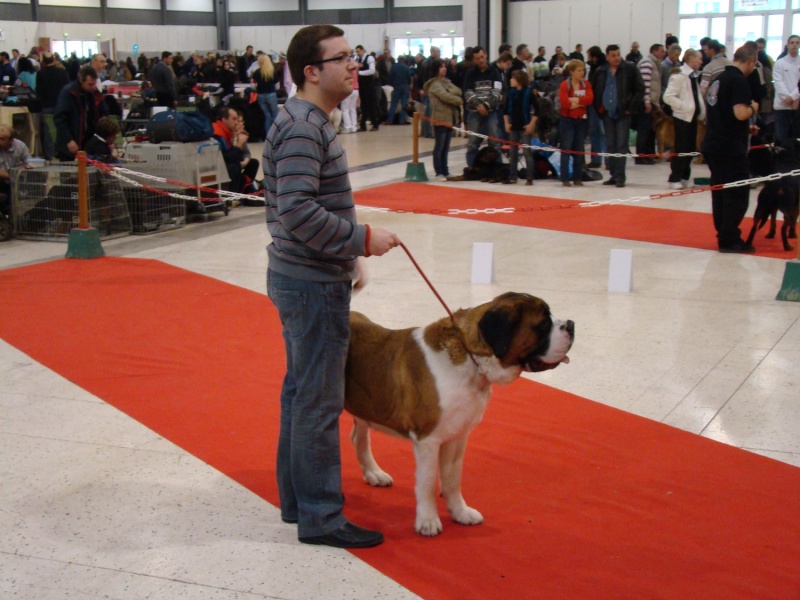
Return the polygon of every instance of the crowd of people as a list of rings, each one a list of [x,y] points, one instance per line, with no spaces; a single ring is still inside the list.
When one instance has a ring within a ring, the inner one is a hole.
[[[352,60],[357,64],[352,93],[338,104],[342,118],[338,133],[377,131],[381,124],[404,125],[415,111],[424,113],[422,136],[434,138],[434,169],[437,180],[453,179],[447,162],[453,125],[489,137],[469,136],[464,173],[454,177],[514,184],[523,176],[528,186],[538,177],[558,176],[564,186],[583,185],[584,180],[602,178],[597,171],[605,166],[610,176],[602,184],[625,188],[627,157],[603,154],[630,154],[630,132],[636,131],[635,164],[648,165],[656,163],[656,127],[666,118],[672,121],[675,140],[670,140],[671,168],[667,184],[674,191],[690,186],[692,154],[699,149],[711,155],[712,180],[729,179],[730,161],[714,163],[712,141],[698,149],[698,130],[712,129],[713,116],[708,98],[716,98],[715,82],[724,83],[723,74],[738,63],[718,40],[703,38],[699,49],[683,48],[676,37],[668,36],[664,43],[653,43],[644,54],[634,41],[625,57],[619,45],[593,46],[585,51],[580,43],[568,54],[560,45],[550,57],[542,45],[534,55],[527,44],[501,45],[494,61],[484,47],[466,48],[463,57],[444,58],[436,46],[429,53],[394,57],[388,49],[376,54],[356,44]],[[112,97],[103,96],[103,82],[140,79],[153,104],[174,108],[180,96],[198,91],[198,85],[215,84],[225,99],[233,96],[236,83],[249,84],[264,117],[264,138],[278,114],[278,106],[296,90],[284,54],[270,55],[248,46],[241,56],[192,53],[188,58],[166,51],[150,59],[144,54],[115,62],[98,53],[82,65],[74,54],[67,60],[35,48],[26,56],[0,52],[0,80],[18,92],[27,87],[34,96],[33,109],[52,114],[58,131],[54,141],[44,134],[45,156],[69,160],[94,137],[97,121],[118,110]],[[799,102],[800,38],[791,35],[782,54],[775,60],[766,55],[764,38],[744,44],[755,63],[744,70],[755,112],[748,120],[748,134],[754,141],[782,141],[800,136]],[[251,188],[253,176],[234,166],[253,163],[235,158],[237,144],[223,144],[232,179]],[[548,160],[548,153],[532,151],[530,145],[561,149],[560,158]],[[242,108],[233,109],[241,124],[236,138],[245,137]],[[753,172],[752,164],[744,163],[736,176]],[[517,168],[521,144],[525,167]],[[510,142],[511,151],[504,155],[500,148]],[[484,140],[491,152],[480,152]],[[584,152],[587,141],[592,152]]]

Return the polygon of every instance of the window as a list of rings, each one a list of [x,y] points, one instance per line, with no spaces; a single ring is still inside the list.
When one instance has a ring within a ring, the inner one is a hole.
[[[66,40],[62,41],[59,40],[55,41],[51,41],[51,51],[59,54],[64,61],[69,57],[73,50],[79,58],[89,58],[99,52],[98,47],[98,42],[91,40]]]
[[[679,0],[679,14],[688,16],[680,19],[680,38],[683,48],[698,48],[700,38],[707,36],[717,40],[725,46],[729,57],[746,41],[761,38],[766,39],[766,53],[775,59],[782,51],[785,41],[791,33],[800,33],[800,11],[800,0],[723,0],[712,1],[690,0]]]
[[[712,14],[727,13],[729,10],[729,4],[728,0],[679,0],[679,14],[693,15],[696,14]]]
[[[434,46],[439,48],[443,58],[448,58],[455,56],[463,59],[464,47],[464,38],[460,36],[455,37],[417,38],[394,38],[392,45],[392,55],[396,57],[402,55],[409,55],[414,56],[418,53],[422,53],[427,58],[430,54],[430,48]]]

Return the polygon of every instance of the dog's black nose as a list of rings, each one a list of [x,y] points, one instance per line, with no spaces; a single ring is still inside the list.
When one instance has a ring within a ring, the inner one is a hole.
[[[575,328],[575,326],[574,321],[568,319],[564,325],[562,325],[562,329],[563,329],[572,337],[574,336]]]

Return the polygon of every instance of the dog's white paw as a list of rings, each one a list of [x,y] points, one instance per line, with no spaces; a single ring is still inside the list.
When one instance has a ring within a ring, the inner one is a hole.
[[[393,479],[390,475],[379,468],[376,468],[363,471],[363,479],[370,485],[376,487],[388,487],[393,485]]]
[[[441,533],[443,529],[440,517],[436,516],[432,518],[425,518],[417,517],[415,524],[415,532],[421,535],[432,537]]]
[[[483,523],[483,517],[480,512],[468,506],[465,506],[461,509],[452,511],[451,516],[455,522],[464,525],[477,525]]]

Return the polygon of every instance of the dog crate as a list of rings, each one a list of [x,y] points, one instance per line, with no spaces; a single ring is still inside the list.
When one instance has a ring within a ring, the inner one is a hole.
[[[131,170],[178,182],[210,188],[220,189],[223,184],[230,181],[222,154],[216,142],[166,142],[159,144],[144,142],[131,142],[125,146],[125,159],[130,162],[125,167]],[[221,211],[228,215],[228,204],[216,193],[183,188],[182,194],[197,197],[196,201],[187,201],[187,215],[196,214],[206,215],[212,212]]]
[[[15,169],[12,173],[12,193],[11,216],[13,231],[17,238],[27,239],[68,241],[70,231],[79,225],[78,206],[78,168],[76,164],[62,164],[34,169]],[[92,167],[88,167],[88,217],[89,227],[97,229],[102,240],[129,235],[132,229],[129,211],[119,181]]]
[[[147,182],[148,189],[122,182],[121,188],[127,203],[131,218],[133,235],[144,235],[166,231],[183,227],[186,223],[186,200],[173,197],[169,193],[185,194],[186,190],[180,187],[166,185],[156,182]]]

